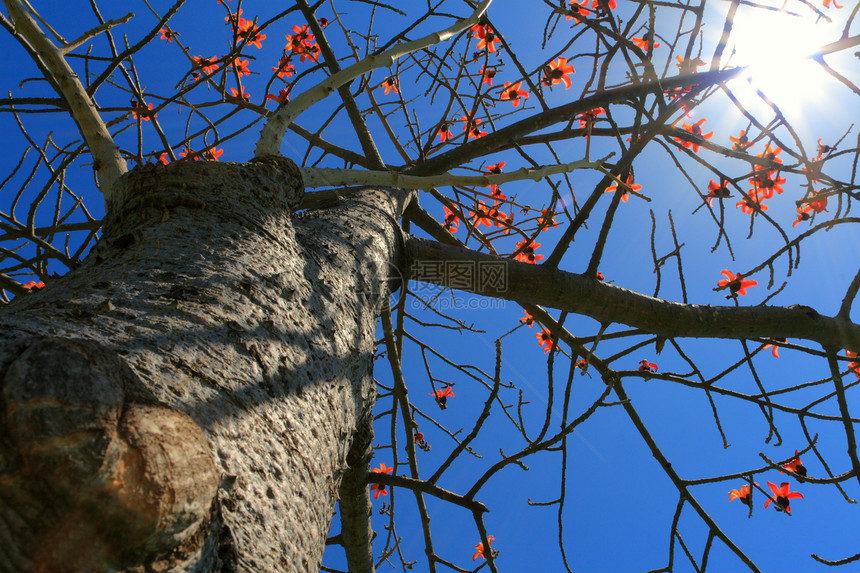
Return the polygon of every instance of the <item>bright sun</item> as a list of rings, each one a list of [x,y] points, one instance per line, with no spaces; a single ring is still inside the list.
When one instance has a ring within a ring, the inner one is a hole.
[[[749,66],[747,77],[751,88],[760,90],[785,111],[797,111],[816,102],[822,103],[826,95],[824,87],[833,81],[808,55],[840,37],[834,25],[823,20],[816,22],[813,14],[809,13],[803,16],[793,16],[785,13],[756,8],[737,15],[733,32],[734,49],[733,64]],[[741,82],[733,82],[732,89],[739,89]]]

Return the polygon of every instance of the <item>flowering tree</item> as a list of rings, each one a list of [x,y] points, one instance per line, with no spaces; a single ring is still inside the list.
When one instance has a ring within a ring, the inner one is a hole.
[[[502,0],[445,0],[420,6],[353,0],[277,5],[230,0],[140,4],[137,15],[91,1],[52,14],[36,2],[2,0],[10,95],[0,101],[8,148],[0,191],[0,547],[0,571],[106,570],[281,571],[408,569],[465,571],[470,567],[523,569],[516,544],[539,534],[541,568],[616,567],[613,539],[584,549],[577,542],[603,510],[669,542],[649,546],[645,568],[667,572],[678,566],[771,569],[782,563],[739,529],[774,515],[798,518],[815,492],[830,492],[825,512],[846,511],[860,479],[852,388],[860,382],[860,329],[851,310],[860,286],[853,256],[859,148],[846,116],[860,90],[845,74],[858,41],[854,9],[802,0],[781,4],[593,0],[523,4]],[[589,458],[575,440],[592,428],[618,444],[626,496],[589,482]],[[527,502],[534,528],[507,527],[487,511]],[[859,558],[851,539],[812,557],[834,566]],[[652,463],[664,493],[649,494],[636,474]],[[779,47],[776,27],[761,33],[777,17],[800,27]],[[791,89],[782,87],[783,66],[806,70]],[[643,504],[653,497],[665,509],[651,525]],[[781,62],[803,37],[816,44]],[[593,499],[605,504],[598,510],[576,510]],[[749,43],[764,34],[770,44],[764,50]]]

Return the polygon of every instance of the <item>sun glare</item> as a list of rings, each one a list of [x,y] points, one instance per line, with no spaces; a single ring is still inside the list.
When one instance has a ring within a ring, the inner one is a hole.
[[[829,23],[823,20],[816,22],[813,14],[794,16],[781,12],[758,9],[737,14],[733,31],[734,53],[732,62],[736,65],[747,65],[749,70],[746,76],[752,88],[760,90],[784,110],[791,111],[819,102],[825,97],[825,85],[833,80],[808,56],[839,37],[839,32]]]

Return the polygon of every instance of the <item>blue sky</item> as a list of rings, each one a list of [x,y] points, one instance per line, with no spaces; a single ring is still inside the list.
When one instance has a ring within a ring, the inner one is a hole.
[[[619,405],[601,409],[568,438],[564,535],[568,561],[575,571],[645,571],[665,566],[677,494]],[[691,179],[682,178],[666,149],[653,142],[634,163],[636,180],[651,202],[634,197],[620,206],[599,270],[614,284],[652,295],[655,287],[650,240],[653,209],[658,257],[673,250],[667,212],[671,211],[683,256],[685,285],[691,303],[730,304],[715,288],[722,269],[745,273],[781,246],[778,233],[758,220],[749,239],[750,218],[735,208],[736,197],[725,202],[725,229],[733,241],[731,254],[724,244],[712,252],[719,230],[702,203],[699,193],[715,175],[692,157],[681,157]],[[713,395],[730,448],[724,448],[705,395],[670,381],[630,377],[624,386],[657,443],[683,478],[696,479],[762,467],[760,451],[776,461],[807,445],[795,417],[777,414],[783,444],[764,443],[769,431],[760,410],[720,395]],[[692,492],[725,532],[764,570],[823,570],[808,554],[839,558],[858,552],[852,532],[859,523],[856,506],[847,504],[832,486],[809,486],[771,471],[756,478],[759,483],[790,481],[805,497],[792,503],[792,517],[763,508],[764,496],[757,492],[752,520],[739,502],[728,503],[727,491],[743,484],[739,480],[695,486]],[[495,340],[504,335],[501,380],[516,387],[502,391],[501,400],[515,416],[519,390],[527,403],[522,412],[531,435],[542,425],[547,397],[547,360],[535,337],[538,327],[514,330],[524,312],[515,304],[483,299],[466,308],[471,295],[446,293],[434,305],[459,304],[454,316],[484,332],[461,332],[420,326],[407,320],[409,331],[456,364],[471,364],[492,376]],[[504,571],[560,570],[557,507],[528,507],[527,500],[543,502],[559,497],[560,454],[543,452],[526,460],[529,471],[511,465],[491,479],[476,498],[492,508],[485,521]],[[857,231],[847,225],[804,242],[800,267],[771,305],[807,304],[826,314],[834,314],[855,271]],[[573,57],[593,49],[593,38],[564,48],[574,29],[564,20],[545,51],[539,50],[547,9],[543,4],[495,0],[489,15],[530,70],[559,52],[577,67],[571,90],[556,89],[546,95],[551,106],[570,101],[580,93],[588,73],[587,59]],[[818,138],[835,143],[858,118],[849,90],[832,82],[816,92],[804,88],[824,80],[785,72],[796,81],[767,94],[782,103],[799,140],[813,153]],[[428,358],[434,377],[453,383],[456,394],[445,411],[435,404],[420,348],[407,342],[404,352],[405,372],[414,406],[453,432],[468,433],[487,396],[486,387],[436,358]],[[526,445],[497,403],[473,450],[482,457],[463,454],[437,484],[461,494],[505,452],[511,454]],[[224,8],[212,0],[190,0],[170,24],[193,55],[209,56],[224,53],[230,43]],[[435,547],[442,557],[468,568],[479,535],[468,512],[428,497]],[[157,38],[135,60],[137,73],[156,106],[191,68],[175,46]],[[753,358],[766,388],[773,389],[827,376],[825,363],[783,348],[778,359],[763,351]],[[250,48],[252,75],[243,81],[253,103],[263,104],[264,87],[292,25],[304,23],[297,12],[267,29],[262,51]],[[681,122],[707,118],[703,131],[715,133],[710,141],[724,145],[749,123],[718,93]],[[398,533],[406,560],[418,560],[414,570],[426,570],[422,538],[411,492],[395,491]],[[743,356],[739,341],[679,340],[707,378]],[[443,117],[442,96],[431,100],[415,69],[404,63],[400,79],[403,98],[414,102],[424,130]],[[50,95],[45,86],[18,83],[33,74],[22,50],[4,34],[6,89],[17,95]],[[611,195],[606,195],[560,265],[570,272],[584,272]],[[38,3],[65,38],[72,38],[96,24],[80,3]],[[659,372],[687,373],[690,369],[668,343],[660,356],[651,343],[612,364],[615,369],[635,371],[641,358],[658,363]],[[810,427],[835,474],[850,468],[838,424],[812,421]],[[792,227],[796,200],[802,196],[802,178],[792,175],[768,211],[794,238],[808,226]],[[432,451],[418,451],[421,473],[430,475],[455,444],[435,423],[418,416]],[[62,144],[77,137],[71,122],[56,115],[26,115],[23,121],[40,142],[50,129]],[[553,195],[546,182],[505,183],[503,193],[540,211]],[[570,413],[578,416],[604,388],[597,375],[575,372]],[[85,160],[69,170],[68,182],[98,217],[100,200]],[[137,17],[123,30],[132,42],[157,21],[143,5],[102,7],[106,19],[134,10]],[[708,530],[687,506],[680,520],[683,539],[699,559]],[[707,5],[701,58],[708,60],[722,24],[723,5]],[[223,144],[223,160],[248,161],[259,130],[255,128]],[[171,142],[180,140],[189,117],[173,105],[159,113],[158,120]],[[414,18],[379,10],[375,27],[381,44]],[[302,115],[299,123],[311,129],[326,122],[339,102],[331,97]],[[351,126],[341,117],[325,131],[325,137],[347,148],[359,150]],[[660,297],[681,300],[677,266],[671,258],[663,269]],[[713,571],[739,570],[739,561],[717,540],[708,560]],[[600,173],[577,172],[571,177],[573,196],[580,203],[600,180]],[[525,164],[515,150],[491,155],[468,166],[473,174],[485,164],[507,161],[506,172]],[[745,394],[757,392],[749,373],[741,367],[719,383]],[[368,5],[347,3],[342,16],[350,27],[365,31]],[[558,355],[554,363],[557,421],[570,361]],[[580,160],[586,151],[583,137],[554,146],[562,161]],[[376,120],[369,123],[385,159],[395,165],[402,161]],[[743,174],[744,166],[703,149],[697,157],[713,162],[734,177]],[[578,336],[593,336],[600,328],[591,318],[569,317],[565,325]],[[752,277],[760,282],[740,304],[758,304],[768,295],[766,270]],[[106,107],[128,107],[128,95],[105,87],[98,103]],[[143,123],[143,152],[156,154],[164,148],[151,126]],[[269,18],[275,11],[263,3],[244,2],[244,17]],[[24,144],[8,114],[1,117],[10,149]],[[676,73],[666,45],[655,49],[656,69]],[[834,176],[847,180],[851,158],[845,155],[827,164]],[[301,162],[305,146],[289,135],[281,152]],[[592,158],[618,151],[616,142],[593,139]],[[565,225],[540,235],[545,255],[563,231]],[[520,78],[514,66],[507,61],[494,85]],[[605,358],[631,344],[602,342],[597,353]],[[775,287],[781,286],[788,270],[784,257],[774,265]],[[781,52],[777,30],[768,30],[774,67]],[[421,204],[441,220],[443,208],[425,193]],[[824,477],[824,470],[810,454],[803,458],[812,476]],[[377,428],[379,443],[388,444],[390,420],[384,417]],[[535,111],[533,97],[516,116],[499,120],[498,127]],[[843,72],[857,68],[846,56],[827,59]],[[24,180],[20,174],[0,194],[0,206],[8,206],[12,187]],[[323,563],[343,568],[339,549],[331,548]],[[636,4],[620,0],[616,13],[627,21]],[[410,312],[426,322],[440,319],[409,302]],[[392,384],[385,361],[379,361],[376,374],[382,384]],[[19,157],[11,153],[3,162],[3,178],[13,169]],[[677,571],[692,570],[675,543]],[[218,95],[198,89],[194,101],[217,101]],[[380,449],[373,462],[391,464],[391,450]],[[381,539],[386,535],[383,518],[375,512],[374,525]],[[133,149],[136,126],[118,138]],[[381,106],[393,106],[394,97],[373,91]],[[617,121],[629,121],[630,111],[613,105]],[[533,154],[542,164],[555,161],[549,153],[536,149]],[[251,116],[247,111],[224,124],[239,126]],[[314,76],[307,76],[294,88],[297,93],[312,85]],[[499,248],[512,252],[514,237],[498,241]],[[376,87],[388,74],[380,69],[369,82]],[[465,5],[452,3],[451,12],[467,15]],[[419,27],[424,33],[440,27],[438,20]],[[844,20],[851,7],[827,13]],[[858,496],[856,483],[847,482],[848,496]],[[496,111],[512,111],[509,102],[498,102]],[[392,127],[402,129],[402,116],[393,115]],[[808,393],[785,401],[802,405]],[[379,413],[390,406],[390,398],[381,399]],[[169,2],[153,2],[155,9],[166,10]],[[842,146],[848,148],[855,137],[853,130]],[[830,402],[816,411],[835,412]],[[799,94],[796,101],[785,99],[786,92]],[[326,6],[318,15],[332,18]],[[445,118],[460,118],[455,109]],[[744,105],[759,106],[752,97]]]

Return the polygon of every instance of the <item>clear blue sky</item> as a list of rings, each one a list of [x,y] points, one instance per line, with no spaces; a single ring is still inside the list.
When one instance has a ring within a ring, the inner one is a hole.
[[[575,571],[646,571],[666,565],[670,527],[678,495],[619,406],[603,408],[569,438],[564,529],[567,559]],[[713,292],[722,270],[747,271],[781,246],[778,234],[758,220],[752,238],[747,238],[750,220],[726,200],[726,230],[732,238],[733,258],[724,243],[712,253],[718,230],[702,203],[690,182],[680,175],[666,150],[655,142],[635,162],[636,181],[652,202],[633,197],[619,208],[600,269],[609,282],[652,295],[655,287],[650,241],[652,209],[657,224],[656,247],[659,257],[672,251],[667,212],[671,210],[682,251],[689,302],[728,305],[723,292]],[[683,478],[697,479],[763,466],[759,453],[782,460],[806,444],[795,417],[777,415],[783,445],[764,444],[768,428],[759,409],[714,396],[730,448],[724,449],[705,395],[665,381],[630,378],[624,385],[657,442]],[[763,508],[764,497],[757,492],[752,520],[739,502],[728,503],[728,490],[742,486],[741,480],[698,486],[691,490],[717,523],[763,570],[812,571],[825,568],[808,558],[811,551],[835,559],[860,551],[853,534],[860,522],[856,505],[846,504],[834,487],[799,484],[773,471],[756,478],[759,483],[788,481],[805,496],[792,502],[792,517]],[[485,520],[503,571],[562,571],[557,544],[557,507],[529,507],[526,501],[546,502],[559,497],[559,454],[544,453],[526,460],[529,471],[512,466],[495,475],[476,498],[492,508]],[[804,242],[801,265],[771,305],[807,304],[832,315],[855,271],[858,232],[846,226]],[[569,58],[577,69],[571,90],[556,89],[546,97],[551,106],[569,101],[581,92],[589,67],[586,59],[573,59],[593,48],[593,38],[563,49],[574,29],[564,20],[544,53],[539,47],[548,8],[543,4],[495,0],[489,15],[530,70],[557,53]],[[475,333],[423,328],[406,321],[412,333],[457,364],[471,364],[492,376],[495,340],[517,326],[523,313],[518,305],[457,294],[459,319],[484,331]],[[456,396],[443,411],[433,401],[420,349],[407,342],[404,359],[411,399],[417,408],[454,432],[467,433],[483,406],[487,388],[431,357],[433,375],[455,384]],[[525,423],[535,435],[542,422],[547,400],[547,361],[535,338],[536,326],[505,335],[502,380],[518,387],[502,393],[502,401],[516,417],[517,391],[523,391]],[[834,143],[858,118],[851,92],[832,82],[823,90],[785,104],[799,139],[814,153],[817,138]],[[461,494],[500,456],[500,447],[509,455],[526,445],[496,403],[487,426],[473,446],[480,458],[463,454],[437,485]],[[224,8],[213,0],[190,0],[170,24],[193,55],[208,57],[226,52],[229,40]],[[478,533],[468,512],[428,497],[436,552],[463,567],[470,567]],[[168,95],[191,67],[175,46],[157,38],[135,59],[136,71],[149,94]],[[765,388],[772,389],[826,376],[824,362],[814,362],[785,349],[778,360],[765,351],[754,358]],[[253,103],[263,104],[264,88],[292,25],[304,23],[298,13],[267,29],[262,51],[250,48],[252,75],[242,82]],[[706,117],[704,132],[715,132],[711,141],[724,145],[749,123],[718,94],[694,111],[693,122]],[[415,571],[426,570],[423,542],[411,492],[396,491],[398,535],[407,560],[417,560]],[[742,357],[739,342],[679,341],[708,377]],[[44,87],[17,84],[35,72],[20,47],[3,34],[5,88],[15,95],[53,95]],[[83,2],[35,3],[67,40],[96,25]],[[580,232],[561,265],[566,271],[584,272],[610,196],[606,194],[587,230]],[[690,369],[668,344],[660,356],[650,344],[613,364],[618,370],[635,370],[641,358],[658,363],[659,372],[687,373]],[[844,439],[832,424],[809,423],[835,473],[848,471]],[[419,101],[423,129],[441,118],[440,100],[431,103],[413,68],[401,74],[402,97]],[[789,175],[784,195],[771,201],[768,213],[787,227],[791,239],[809,226],[790,227],[803,179]],[[417,452],[423,475],[429,476],[455,444],[426,419],[420,425],[433,450]],[[106,20],[133,10],[137,17],[121,31],[134,43],[156,20],[143,4],[102,4]],[[23,121],[39,141],[52,129],[61,145],[77,137],[70,122],[55,115],[26,115]],[[524,182],[503,185],[504,194],[539,209],[548,205],[552,191],[546,183]],[[599,377],[576,373],[571,411],[575,417],[603,390]],[[70,169],[68,183],[97,214],[100,201],[87,165]],[[682,536],[698,560],[708,531],[687,506],[681,519]],[[223,160],[250,160],[258,127],[224,144]],[[379,10],[375,30],[381,44],[414,19]],[[188,117],[174,106],[157,116],[170,141],[179,141]],[[708,60],[722,23],[718,6],[707,8],[702,58]],[[740,570],[739,561],[717,540],[709,559],[712,571]],[[681,300],[676,263],[671,259],[663,269],[661,297]],[[338,100],[331,98],[302,115],[298,122],[311,129],[325,122]],[[324,134],[339,145],[359,150],[350,126],[342,118]],[[349,27],[366,31],[367,5],[346,2],[342,18]],[[572,176],[575,198],[582,202],[599,179],[599,174],[579,172]],[[745,393],[757,392],[747,370],[739,369],[720,384]],[[690,159],[683,160],[694,185],[704,192],[713,174]],[[564,162],[583,157],[586,143],[580,138],[554,147]],[[491,155],[470,168],[506,161],[506,172],[525,164],[514,151]],[[599,326],[589,318],[569,317],[565,325],[578,336],[594,335]],[[699,155],[734,176],[743,174],[743,165],[702,150]],[[270,4],[245,1],[243,17],[264,20],[276,12]],[[0,116],[8,150],[24,145],[9,114]],[[757,304],[768,295],[766,270],[752,277],[760,282],[740,303]],[[374,120],[370,124],[386,160],[397,165],[401,160]],[[129,96],[105,88],[98,102],[105,107],[127,107]],[[144,154],[164,149],[151,126],[143,124]],[[822,81],[794,74],[795,85],[779,86],[781,92],[805,93],[805,85]],[[555,359],[555,386],[562,389],[570,364],[562,355]],[[304,145],[289,136],[281,152],[301,162]],[[493,85],[521,78],[507,58]],[[544,255],[564,230],[563,226],[540,236]],[[340,549],[332,547],[323,563],[343,568]],[[824,477],[823,467],[811,456],[803,457],[812,476]],[[421,204],[441,220],[442,207],[425,194]],[[620,0],[616,13],[626,21],[637,4]],[[832,164],[832,174],[847,179],[848,157]],[[787,271],[785,258],[775,264],[775,287],[781,285]],[[4,155],[0,178],[14,169],[18,156]],[[592,158],[618,149],[595,139]],[[379,443],[388,443],[389,418],[382,418],[378,432]],[[606,358],[624,347],[607,341],[597,351]],[[386,362],[380,361],[376,373],[382,384],[391,385]],[[655,48],[656,69],[663,70],[668,47]],[[431,322],[439,319],[410,303],[410,313]],[[391,465],[391,452],[382,448],[372,462]],[[692,570],[675,544],[677,571]],[[843,71],[856,71],[856,61],[834,58]],[[397,100],[376,88],[374,95],[383,106]],[[125,146],[134,147],[134,127],[119,137]],[[383,539],[385,520],[375,512],[374,527]],[[217,94],[196,92],[195,101],[216,101]],[[827,13],[844,20],[853,6]],[[553,163],[550,153],[533,151],[540,162]],[[388,73],[378,70],[369,85],[379,85]],[[860,496],[856,482],[845,484],[850,497]],[[451,2],[452,13],[468,14],[466,6]],[[10,203],[10,188],[0,192],[2,207]],[[627,121],[629,112],[617,106],[618,121]],[[294,89],[298,93],[312,84],[310,76]],[[498,102],[496,110],[511,112],[510,102]],[[152,5],[163,12],[171,3],[158,0]],[[512,252],[515,238],[497,243]],[[395,113],[391,126],[401,128],[404,120]],[[772,43],[774,61],[783,49]],[[536,109],[531,98],[522,115]],[[380,412],[391,404],[388,397],[380,402]],[[777,42],[775,29],[762,33]],[[803,405],[806,394],[788,401]],[[436,307],[453,300],[445,293]],[[557,390],[555,412],[560,413],[561,401]],[[499,127],[522,116],[499,120]],[[318,15],[333,17],[326,6]],[[239,113],[236,125],[251,115]],[[834,403],[818,409],[835,412]],[[843,147],[857,137],[852,130]]]

